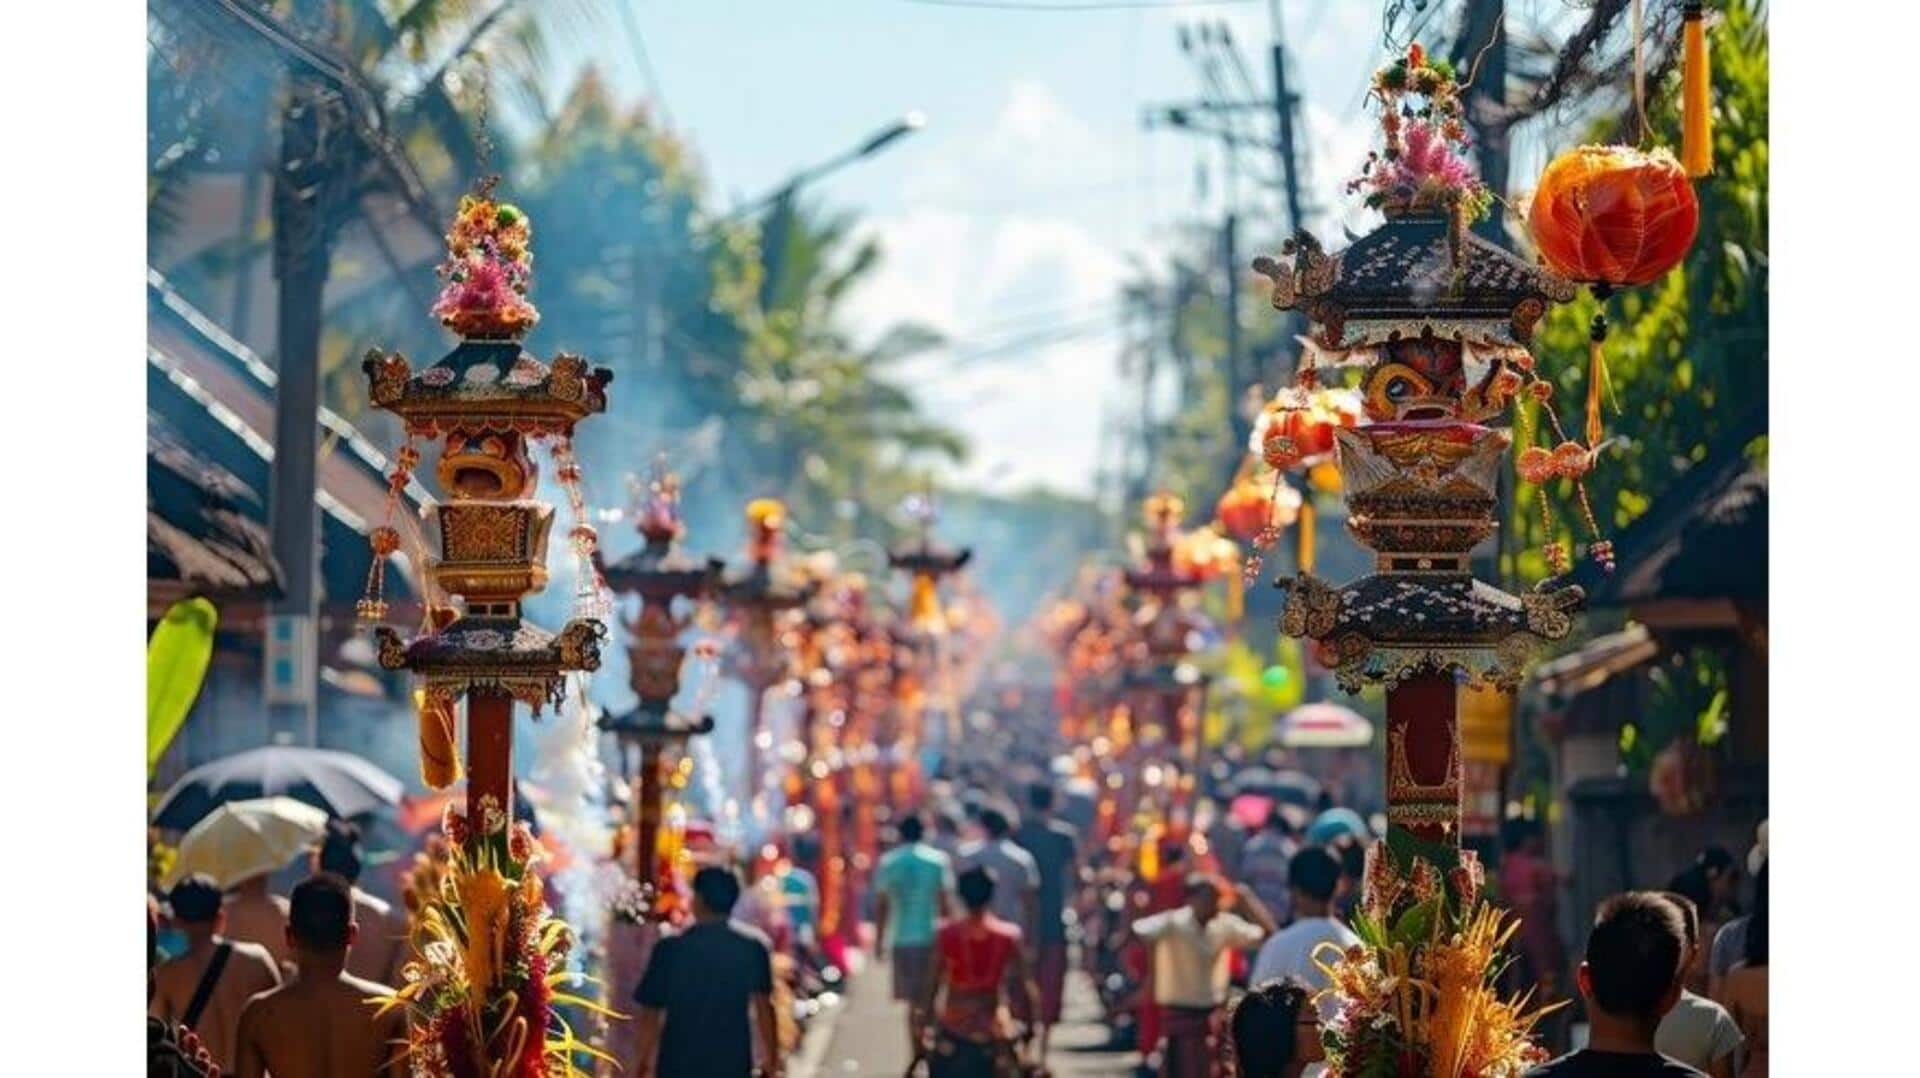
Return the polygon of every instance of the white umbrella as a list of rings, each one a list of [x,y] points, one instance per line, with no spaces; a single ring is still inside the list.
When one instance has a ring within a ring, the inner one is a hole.
[[[228,802],[215,809],[189,830],[182,840],[168,885],[192,874],[205,874],[224,890],[245,879],[279,870],[323,837],[328,817],[324,811],[289,797],[277,796],[252,800]]]

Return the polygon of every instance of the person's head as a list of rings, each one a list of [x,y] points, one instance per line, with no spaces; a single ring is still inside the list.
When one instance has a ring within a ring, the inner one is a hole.
[[[1668,891],[1661,894],[1680,912],[1685,930],[1685,941],[1682,966],[1691,965],[1701,946],[1699,911],[1697,903],[1686,894],[1676,891]]]
[[[1324,916],[1341,882],[1342,870],[1340,862],[1324,847],[1310,846],[1295,852],[1288,865],[1288,888],[1296,911],[1303,916]]]
[[[1696,910],[1713,908],[1712,890],[1705,870],[1700,864],[1695,864],[1674,875],[1669,881],[1665,893],[1683,898]]]
[[[192,939],[213,936],[225,926],[224,894],[212,878],[205,874],[193,874],[177,882],[169,892],[167,902],[174,922]]]
[[[1738,879],[1738,864],[1732,853],[1722,846],[1712,845],[1704,848],[1695,860],[1706,882],[1711,900],[1709,909],[1728,903],[1733,897]]]
[[[975,865],[960,873],[956,880],[956,888],[962,903],[969,913],[981,913],[991,902],[995,889],[995,881],[992,873],[985,866]]]
[[[363,868],[360,831],[357,826],[346,820],[333,819],[328,821],[325,837],[312,857],[312,871],[332,873],[351,883],[359,881]]]
[[[1055,792],[1051,784],[1036,782],[1029,786],[1027,792],[1027,799],[1029,807],[1037,814],[1044,817],[1052,812],[1055,802]]]
[[[1768,964],[1768,932],[1769,928],[1768,867],[1763,861],[1755,878],[1754,906],[1747,925],[1743,958],[1747,965],[1761,967]]]
[[[819,841],[809,832],[793,836],[790,845],[791,863],[805,867],[818,864],[820,849]]]
[[[981,825],[989,838],[997,840],[1005,838],[1011,831],[1011,824],[1006,814],[997,808],[988,807],[982,810],[979,817]]]
[[[1220,902],[1219,888],[1212,877],[1202,872],[1195,872],[1185,876],[1185,896],[1189,905],[1197,919],[1203,922],[1209,920],[1218,913]]]
[[[1686,944],[1686,929],[1681,911],[1656,892],[1629,892],[1613,896],[1602,904],[1587,940],[1586,955],[1577,973],[1578,984],[1591,1009],[1600,1016],[1628,1026],[1650,1038],[1659,1021],[1678,1001],[1682,988],[1681,970]]]
[[[1524,852],[1531,855],[1538,854],[1544,844],[1544,836],[1537,821],[1520,818],[1514,818],[1507,821],[1504,830],[1504,847],[1509,852]]]
[[[357,927],[354,920],[350,885],[340,877],[327,873],[317,873],[296,885],[290,894],[286,942],[297,955],[317,957],[337,956],[342,959],[355,938]]]
[[[1253,987],[1234,1004],[1229,1019],[1239,1074],[1247,1078],[1290,1078],[1301,1073],[1306,1065],[1324,1059],[1318,1028],[1318,1014],[1311,1002],[1311,989],[1299,978],[1271,979]]]
[[[1294,832],[1294,828],[1288,816],[1277,802],[1270,808],[1265,821],[1265,828],[1270,831],[1282,836],[1291,836]]]
[[[739,876],[730,868],[718,866],[707,866],[696,872],[692,882],[695,916],[704,919],[725,919],[730,915],[742,892]]]
[[[909,814],[898,824],[898,833],[901,842],[909,844],[921,842],[924,837],[925,831],[924,824],[919,816],[914,814]]]

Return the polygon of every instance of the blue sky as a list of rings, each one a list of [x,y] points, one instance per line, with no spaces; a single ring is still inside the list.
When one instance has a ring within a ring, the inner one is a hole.
[[[1269,3],[1193,3],[1166,7],[1060,12],[943,7],[905,0],[717,1],[607,0],[629,4],[655,78],[650,88],[615,8],[602,18],[604,32],[561,65],[563,81],[593,61],[625,97],[660,96],[672,126],[689,140],[723,203],[757,198],[798,169],[835,155],[911,109],[926,113],[925,130],[818,183],[811,197],[860,213],[886,251],[882,269],[852,304],[857,328],[869,334],[902,317],[924,321],[947,334],[953,346],[913,369],[923,404],[972,437],[974,454],[949,480],[1003,491],[1036,483],[1080,494],[1093,489],[1104,411],[1121,406],[1114,296],[1135,257],[1153,264],[1179,222],[1219,218],[1221,177],[1215,144],[1189,135],[1142,130],[1143,105],[1198,97],[1198,77],[1175,43],[1178,26],[1196,19],[1227,21],[1262,95],[1269,92]],[[1337,209],[1340,187],[1363,159],[1371,127],[1360,106],[1365,77],[1382,58],[1378,4],[1364,0],[1291,0],[1282,4],[1296,87],[1304,99],[1314,201]],[[1247,259],[1270,242],[1280,222],[1274,197],[1242,181]],[[991,358],[966,360],[968,350],[1065,324],[1092,328],[1080,336]],[[1322,218],[1315,229],[1338,236],[1336,220]]]

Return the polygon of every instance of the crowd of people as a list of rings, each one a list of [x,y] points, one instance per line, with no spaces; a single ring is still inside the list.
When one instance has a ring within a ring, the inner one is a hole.
[[[959,767],[932,784],[926,801],[890,821],[887,845],[843,935],[872,958],[860,976],[887,976],[906,1050],[933,1078],[1012,1075],[1044,1067],[1075,969],[1111,1035],[1107,1049],[1137,1049],[1142,1071],[1180,1078],[1316,1075],[1322,1067],[1319,1029],[1339,1008],[1316,957],[1358,942],[1349,922],[1360,893],[1366,835],[1301,827],[1301,812],[1277,804],[1257,825],[1201,812],[1190,826],[1101,833],[1085,797],[1039,761],[1022,766]],[[263,876],[223,890],[207,877],[186,876],[150,908],[149,1038],[158,1073],[298,1076],[405,1073],[397,1012],[378,1013],[365,1002],[397,983],[407,956],[405,916],[357,885],[365,860],[354,828],[335,824],[310,858],[311,875],[280,897]],[[1659,891],[1626,892],[1602,903],[1580,952],[1568,961],[1555,928],[1562,881],[1547,861],[1538,827],[1512,827],[1494,879],[1495,898],[1524,919],[1508,977],[1548,999],[1567,975],[1586,1038],[1536,1074],[1763,1076],[1766,1072],[1768,898],[1764,837],[1744,866],[1714,846]],[[713,856],[687,881],[686,918],[654,946],[638,984],[610,986],[636,1019],[641,1055],[625,1072],[647,1075],[779,1075],[795,1049],[795,993],[806,971],[837,973],[850,963],[820,938],[820,884],[806,866],[819,854],[809,834],[768,843],[743,865]]]

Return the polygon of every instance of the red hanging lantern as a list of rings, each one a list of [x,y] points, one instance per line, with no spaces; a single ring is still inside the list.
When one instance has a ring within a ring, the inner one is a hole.
[[[1282,471],[1323,458],[1332,452],[1337,428],[1356,426],[1361,411],[1358,399],[1350,391],[1306,388],[1295,386],[1280,391],[1264,408],[1254,427],[1251,448],[1273,469]]]
[[[1299,513],[1302,497],[1292,487],[1247,477],[1239,480],[1220,498],[1216,506],[1216,517],[1224,533],[1243,542],[1252,541],[1267,528],[1283,529],[1294,523]]]
[[[1543,261],[1558,274],[1575,281],[1614,287],[1641,285],[1658,279],[1682,261],[1698,230],[1699,208],[1693,188],[1679,162],[1664,148],[1648,152],[1625,146],[1582,146],[1557,156],[1542,173],[1529,210],[1529,226]]]

